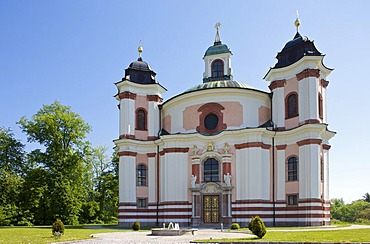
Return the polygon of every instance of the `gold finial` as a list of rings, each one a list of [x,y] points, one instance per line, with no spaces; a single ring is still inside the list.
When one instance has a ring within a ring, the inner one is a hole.
[[[141,43],[141,39],[139,42],[138,53],[139,51],[139,56],[141,59],[141,53],[143,52],[143,48]]]
[[[294,23],[297,29],[297,33],[298,32],[300,24],[299,14],[298,13],[298,9],[296,12],[296,19]]]

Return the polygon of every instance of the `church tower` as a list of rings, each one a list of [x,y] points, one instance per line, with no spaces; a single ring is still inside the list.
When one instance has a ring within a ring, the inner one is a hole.
[[[208,48],[203,58],[205,63],[205,71],[203,75],[203,83],[214,81],[229,80],[233,80],[232,74],[231,63],[231,57],[232,53],[226,44],[222,44],[220,37],[219,30],[221,25],[219,22],[215,24],[216,31],[217,29],[214,45]]]
[[[289,41],[277,55],[277,62],[274,67],[269,70],[264,79],[270,82],[270,87],[272,99],[272,118],[274,129],[277,133],[275,138],[276,148],[277,180],[275,193],[277,202],[286,202],[286,207],[298,206],[313,210],[319,206],[322,210],[318,216],[308,215],[297,222],[298,225],[326,225],[330,223],[329,173],[329,139],[336,134],[328,130],[326,111],[326,90],[329,83],[327,78],[333,70],[323,64],[324,55],[318,51],[313,42],[299,32],[300,21],[297,14],[295,24],[297,31],[293,39]],[[284,135],[288,130],[296,134],[295,143],[289,143],[289,139]]]
[[[141,57],[143,49],[140,42],[138,50],[139,54],[139,58],[130,64],[126,70],[124,76],[121,81],[115,83],[118,93],[114,96],[119,102],[119,139],[114,140],[119,157],[119,214],[118,216],[120,225],[123,218],[127,221],[131,222],[136,221],[122,215],[127,213],[123,210],[126,208],[148,208],[148,205],[156,203],[156,163],[155,159],[156,155],[156,147],[153,141],[158,139],[160,128],[160,110],[159,105],[162,101],[162,94],[167,90],[155,80],[156,73],[151,68]]]

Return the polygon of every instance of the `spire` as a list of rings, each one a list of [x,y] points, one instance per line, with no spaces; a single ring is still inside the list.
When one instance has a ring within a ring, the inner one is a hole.
[[[296,12],[296,19],[294,23],[294,25],[295,25],[297,29],[297,34],[299,31],[299,27],[301,22],[300,22],[298,10]]]
[[[215,25],[215,27],[217,31],[216,30],[216,35],[214,45],[220,45],[221,43],[219,31],[219,29],[221,25],[220,21],[219,23],[218,21]]]
[[[141,39],[139,42],[138,53],[139,51],[139,56],[138,61],[142,61],[142,59],[141,55],[143,51],[143,46],[142,48]]]

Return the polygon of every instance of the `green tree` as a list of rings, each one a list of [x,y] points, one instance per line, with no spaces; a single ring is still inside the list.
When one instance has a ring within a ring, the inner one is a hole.
[[[10,129],[0,128],[0,225],[18,224],[18,220],[22,213],[20,211],[18,205],[18,199],[23,181],[24,172],[26,171],[27,167],[25,159],[24,145],[19,140],[15,139],[14,135]]]
[[[84,157],[89,145],[85,139],[91,128],[78,114],[72,111],[70,107],[64,106],[57,101],[50,105],[45,105],[30,119],[23,117],[18,122],[23,132],[27,134],[27,138],[28,142],[32,142],[39,143],[42,147],[31,152],[35,166],[47,171],[50,176],[47,191],[43,191],[43,199],[48,199],[50,202],[48,211],[55,217],[59,217],[67,224],[74,224],[78,223],[78,216],[81,210],[84,197],[86,193],[86,188],[84,187],[84,173],[87,167],[87,163]]]
[[[107,146],[99,146],[92,149],[89,159],[91,163],[92,169],[91,173],[93,181],[88,195],[84,207],[84,212],[80,218],[83,218],[82,222],[86,222],[89,218],[93,222],[100,222],[109,223],[117,220],[118,210],[118,161],[114,153],[113,158],[107,155]]]
[[[363,197],[363,200],[370,203],[370,194],[369,193],[365,193]]]

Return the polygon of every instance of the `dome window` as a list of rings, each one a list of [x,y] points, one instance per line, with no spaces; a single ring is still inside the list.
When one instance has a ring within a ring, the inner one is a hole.
[[[204,123],[207,130],[213,130],[217,127],[219,119],[218,118],[215,114],[210,114],[206,116],[205,119]]]
[[[212,77],[222,77],[224,74],[224,62],[220,59],[216,59],[218,60],[213,61],[211,67],[212,73]]]

